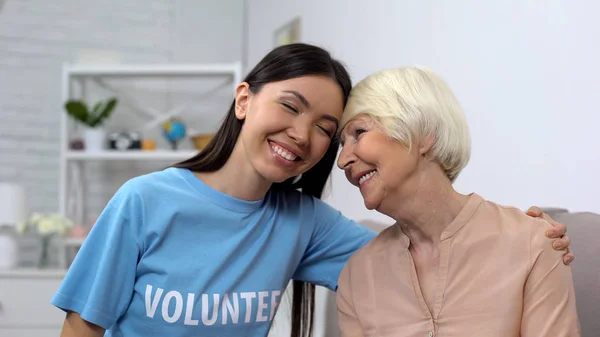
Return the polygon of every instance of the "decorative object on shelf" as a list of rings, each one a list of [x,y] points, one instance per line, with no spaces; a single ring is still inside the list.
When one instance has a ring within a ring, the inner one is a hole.
[[[178,118],[170,118],[167,122],[163,123],[162,127],[163,135],[170,143],[173,150],[177,150],[179,142],[185,138],[186,134],[186,125]]]
[[[88,231],[87,230],[84,226],[80,225],[75,225],[71,230],[69,233],[69,237],[79,239],[84,238],[88,235]]]
[[[277,29],[274,33],[274,47],[280,46],[297,42],[300,42],[301,38],[301,22],[300,17],[297,17],[292,20],[286,24]]]
[[[190,137],[194,145],[195,149],[199,150],[203,150],[214,137],[216,135],[212,134],[198,134]]]
[[[26,201],[24,189],[19,185],[11,183],[0,183],[0,269],[12,269],[18,265],[18,244],[16,236],[16,228],[18,224],[25,220],[27,211],[26,208]]]
[[[147,151],[152,151],[156,150],[157,146],[155,141],[152,139],[143,139],[142,142],[142,150]]]
[[[74,139],[69,142],[69,149],[74,150],[84,150],[85,146],[84,145],[84,141],[81,139]]]
[[[29,245],[35,245],[40,248],[37,250],[33,247],[25,247],[24,251],[33,251],[39,255],[30,257],[30,261],[32,260],[35,267],[40,268],[57,267],[61,265],[60,261],[62,248],[62,239],[70,234],[74,224],[67,218],[59,214],[53,213],[47,214],[37,213],[33,213],[29,218],[17,225],[17,232],[24,238],[23,243],[29,243]]]
[[[109,148],[113,150],[125,151],[126,150],[137,150],[141,149],[141,143],[142,137],[139,132],[117,132],[109,134]]]
[[[85,101],[81,100],[68,100],[65,104],[65,108],[70,116],[80,123],[87,127],[84,132],[84,148],[88,151],[100,151],[105,148],[106,137],[104,129],[102,127],[106,121],[111,115],[117,103],[117,98],[111,98],[105,101],[98,101],[90,111]]]

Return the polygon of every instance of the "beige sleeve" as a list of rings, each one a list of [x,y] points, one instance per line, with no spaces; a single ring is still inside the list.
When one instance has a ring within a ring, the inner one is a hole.
[[[340,337],[363,337],[362,329],[354,308],[351,284],[350,281],[350,270],[349,272],[351,261],[342,269],[338,282],[338,286],[336,294],[336,298],[338,311],[338,324],[340,333]]]
[[[555,251],[552,247],[552,241],[545,236],[546,230],[552,226],[545,221],[535,218],[530,234],[530,272],[524,288],[524,305],[522,317],[521,332],[521,337],[577,337],[581,335],[577,312],[573,281],[570,267],[563,264],[563,251]]]

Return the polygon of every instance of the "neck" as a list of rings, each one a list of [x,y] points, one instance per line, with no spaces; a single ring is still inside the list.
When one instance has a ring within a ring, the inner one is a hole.
[[[444,230],[457,216],[468,200],[468,196],[460,194],[453,189],[452,184],[441,170],[437,167],[431,167],[422,171],[403,186],[403,192],[399,192],[396,196],[392,195],[388,198],[393,205],[385,214],[395,219],[402,230],[409,238],[413,249],[425,249],[436,253],[441,242],[441,235]]]
[[[257,173],[248,163],[243,148],[238,141],[229,159],[221,169],[213,172],[196,172],[195,175],[206,184],[214,189],[238,199],[252,201],[260,200],[265,196],[272,184]]]

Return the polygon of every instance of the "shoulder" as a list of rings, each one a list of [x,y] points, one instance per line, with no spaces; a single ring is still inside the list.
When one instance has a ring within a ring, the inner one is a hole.
[[[167,169],[153,172],[137,176],[129,179],[121,186],[115,195],[116,196],[122,195],[123,196],[144,198],[163,195],[166,193],[173,194],[173,192],[185,187],[185,181],[180,174],[179,169],[175,168],[167,168]]]
[[[318,203],[323,201],[310,195],[303,193],[298,190],[285,190],[271,190],[271,201],[280,204],[280,206],[284,206],[292,208],[309,207],[314,207]]]
[[[391,226],[382,231],[351,256],[348,261],[344,266],[340,274],[338,281],[338,292],[347,294],[352,293],[360,293],[367,297],[371,296],[368,293],[371,288],[366,285],[373,283],[373,275],[377,273],[374,269],[381,265],[381,261],[386,258],[386,248],[390,241],[398,237],[396,226]]]
[[[527,215],[524,211],[512,206],[502,205],[488,200],[484,200],[482,206],[478,212],[478,216],[480,220],[498,227],[502,233],[512,233],[525,234],[530,232],[531,230],[540,226],[540,224],[536,222],[536,218]]]
[[[169,168],[162,170],[153,172],[137,176],[128,180],[123,186],[123,188],[132,192],[146,193],[151,192],[157,189],[164,189],[182,184],[184,180],[181,175],[181,169],[177,168]]]
[[[364,273],[365,268],[368,268],[372,265],[373,261],[378,261],[385,253],[385,249],[391,240],[398,239],[399,237],[398,231],[396,226],[390,226],[382,231],[351,256],[346,266],[350,274],[354,270]]]
[[[564,251],[560,251],[556,250],[552,247],[553,240],[549,239],[546,234],[548,230],[553,226],[546,221],[540,218],[534,218],[530,226],[529,240],[530,244],[530,257],[534,262],[541,253],[546,254],[549,258],[550,256],[557,261],[562,261],[563,257]]]
[[[546,232],[553,226],[543,219],[530,216],[523,211],[515,207],[501,205],[488,201],[484,201],[483,211],[487,221],[492,221],[500,230],[503,235],[512,234],[515,238],[519,238],[529,243],[529,249],[532,254],[546,250],[552,251],[552,254],[562,254],[562,252],[556,252],[552,247],[552,240],[548,239]]]
[[[271,206],[276,208],[283,213],[295,216],[301,215],[305,219],[315,220],[316,217],[330,215],[341,216],[341,212],[331,206],[322,200],[297,190],[277,190],[270,193],[272,193],[269,199]]]
[[[118,188],[109,201],[106,208],[123,213],[133,213],[138,214],[145,209],[151,208],[160,203],[166,198],[172,199],[177,190],[182,190],[182,179],[178,178],[177,172],[171,169],[161,170],[134,177],[129,179]]]

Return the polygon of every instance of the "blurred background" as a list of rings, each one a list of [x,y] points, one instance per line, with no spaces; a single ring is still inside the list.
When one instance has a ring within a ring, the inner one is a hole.
[[[0,336],[50,336],[62,319],[47,304],[61,276],[99,213],[119,186],[133,176],[156,170],[196,153],[210,138],[231,102],[234,86],[274,46],[297,41],[320,44],[347,65],[355,83],[370,73],[385,68],[421,64],[443,75],[463,106],[470,125],[473,142],[472,160],[454,185],[463,193],[477,192],[487,199],[525,209],[533,205],[568,213],[600,213],[600,154],[598,101],[600,89],[600,25],[597,20],[599,1],[493,1],[303,0],[97,0],[0,0],[0,226],[0,266],[18,271],[0,273],[0,300],[14,305],[7,318],[0,313]],[[325,200],[355,220],[384,227],[391,221],[384,216],[365,210],[359,192],[348,184],[342,172],[334,168]],[[322,291],[318,311],[316,336],[336,336],[329,295]],[[39,307],[22,300],[16,289],[7,292],[7,279],[24,281],[29,296],[45,299]],[[272,335],[285,337],[286,317],[277,319]],[[3,234],[13,228],[23,235],[16,244]],[[597,244],[590,244],[581,254],[599,254]],[[595,284],[600,284],[600,270],[589,275]],[[40,317],[32,324],[22,315]],[[597,236],[585,231],[581,238]]]

